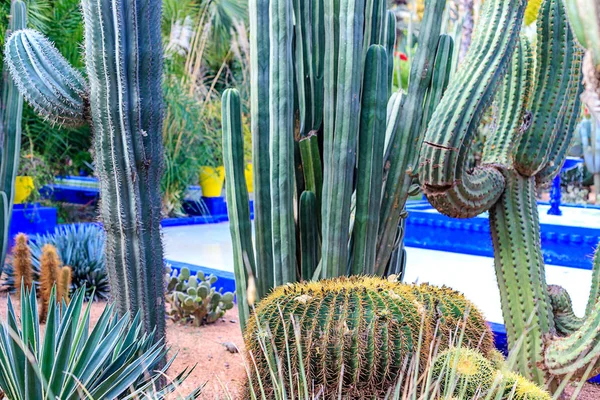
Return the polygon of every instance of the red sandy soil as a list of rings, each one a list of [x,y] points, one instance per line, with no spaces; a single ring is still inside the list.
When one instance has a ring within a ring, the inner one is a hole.
[[[185,368],[196,364],[195,370],[179,388],[176,393],[185,396],[197,387],[206,384],[199,399],[211,400],[216,399],[224,399],[241,400],[238,393],[246,378],[243,356],[244,349],[242,336],[239,325],[237,307],[228,311],[223,319],[213,324],[201,327],[185,326],[179,325],[169,321],[167,325],[167,342],[171,350],[170,355],[178,354],[167,375],[175,376]],[[600,400],[600,386],[587,384],[577,398],[579,400]],[[91,314],[92,325],[97,321],[105,307],[107,303],[99,302],[92,305]],[[0,295],[0,319],[4,320],[6,315],[6,292]],[[239,353],[231,353],[223,343],[233,344],[239,349]],[[568,389],[564,399],[570,399],[571,390]],[[13,295],[12,299],[16,307],[17,303]]]

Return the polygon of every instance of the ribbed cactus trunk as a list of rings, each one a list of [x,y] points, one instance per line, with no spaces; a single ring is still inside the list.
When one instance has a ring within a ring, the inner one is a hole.
[[[163,251],[160,228],[161,199],[160,194],[160,180],[163,154],[161,136],[163,113],[161,78],[162,71],[161,8],[161,0],[138,0],[132,1],[110,0],[97,1],[83,0],[82,5],[85,24],[85,56],[90,89],[90,106],[97,174],[100,180],[101,200],[101,220],[107,233],[106,261],[111,281],[111,291],[120,312],[141,312],[146,331],[157,330],[157,338],[163,339],[165,332],[165,316]]]
[[[0,228],[0,275],[3,269],[9,241],[9,231],[14,199],[15,179],[17,175],[20,156],[21,138],[21,127],[23,103],[23,97],[19,92],[16,85],[8,75],[8,69],[5,64],[2,69],[2,97],[0,101]],[[26,28],[26,11],[25,4],[18,0],[11,3],[11,18],[6,37],[12,32]]]

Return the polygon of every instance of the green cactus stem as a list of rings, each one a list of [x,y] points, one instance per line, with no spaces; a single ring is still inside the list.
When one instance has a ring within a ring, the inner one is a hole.
[[[375,270],[379,274],[383,274],[387,268],[391,255],[398,246],[396,241],[398,228],[411,185],[416,172],[419,154],[424,134],[423,125],[424,125],[423,106],[427,97],[433,86],[445,87],[434,83],[438,80],[447,80],[446,70],[443,71],[444,76],[433,76],[434,64],[439,51],[440,58],[450,59],[453,53],[446,53],[447,46],[439,46],[440,42],[448,39],[440,39],[440,33],[442,24],[443,12],[446,2],[437,0],[426,2],[422,26],[428,28],[419,30],[419,45],[411,68],[408,94],[402,98],[396,115],[398,119],[390,124],[397,126],[386,139],[385,178],[380,215],[376,264]]]
[[[256,273],[255,261],[252,239],[252,229],[250,217],[248,191],[244,172],[245,166],[243,162],[244,158],[243,139],[241,116],[241,106],[239,94],[236,89],[229,89],[224,92],[222,100],[223,151],[225,164],[226,182],[226,197],[228,204],[229,219],[237,223],[230,224],[234,261],[235,265],[241,265],[245,267],[234,269],[237,293],[239,297],[239,309],[240,323],[244,326],[249,317],[251,304],[248,304],[246,292],[248,288],[249,279],[255,279]]]
[[[358,178],[356,192],[356,213],[353,231],[353,256],[351,274],[367,274],[371,275],[375,273],[376,248],[383,177],[383,156],[382,150],[385,139],[386,112],[388,80],[387,78],[388,66],[386,51],[382,46],[373,45],[368,49],[365,67],[359,136],[358,171]]]
[[[2,71],[2,98],[0,98],[0,225],[0,274],[4,268],[4,263],[7,252],[9,237],[9,231],[14,199],[15,181],[17,175],[20,156],[21,138],[21,126],[23,103],[23,97],[19,92],[16,85],[8,76],[8,68],[6,62]],[[10,22],[7,32],[7,36],[12,32],[26,28],[26,9],[23,1],[12,1]]]
[[[300,198],[300,204],[299,208],[300,212],[299,218],[300,230],[301,271],[301,276],[302,280],[308,281],[312,279],[317,268],[320,258],[320,245],[317,214],[320,212],[316,197],[314,193],[310,191],[304,191]]]
[[[99,2],[82,0],[82,9],[85,27],[85,58],[88,80],[87,86],[73,68],[69,67],[47,40],[37,33],[22,31],[8,41],[6,54],[13,78],[26,93],[26,97],[40,113],[55,122],[76,125],[84,118],[91,124],[94,134],[95,168],[100,181],[101,204],[100,211],[103,226],[107,233],[106,260],[114,299],[120,314],[140,312],[146,332],[156,331],[155,340],[163,340],[165,332],[165,316],[163,248],[160,229],[161,209],[160,182],[163,166],[162,133],[163,113],[162,90],[162,42],[160,28],[161,4],[160,0],[148,0]],[[87,87],[89,87],[89,112],[87,106]]]
[[[503,73],[508,66],[512,52],[517,44],[527,2],[523,0],[496,0],[485,2],[482,11],[481,20],[475,31],[472,45],[463,62],[434,115],[427,131],[421,156],[420,178],[427,198],[440,212],[453,217],[467,218],[475,216],[489,209],[500,197],[504,188],[504,180],[500,170],[485,164],[470,171],[467,161],[468,150],[484,110],[491,104],[502,81]]]

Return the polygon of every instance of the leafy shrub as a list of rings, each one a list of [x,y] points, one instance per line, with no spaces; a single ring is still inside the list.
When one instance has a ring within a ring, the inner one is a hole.
[[[199,271],[195,275],[191,275],[189,269],[184,267],[179,274],[175,271],[169,271],[167,274],[167,293],[166,297],[167,301],[170,305],[169,317],[175,322],[192,323],[197,326],[213,323],[223,316],[227,310],[233,308],[233,301],[234,295],[230,292],[222,293],[222,289],[216,291],[214,287],[210,287],[217,281],[217,277],[212,275],[206,277],[203,272]]]
[[[87,301],[93,296],[93,300],[107,300],[109,296],[109,281],[105,266],[104,250],[105,242],[105,235],[101,227],[91,224],[72,224],[57,227],[53,234],[33,236],[29,243],[33,269],[33,279],[37,288],[39,284],[40,262],[44,245],[51,244],[56,248],[59,257],[63,265],[72,267],[72,291],[85,287],[85,297]],[[6,285],[15,288],[13,265],[9,264],[6,270],[7,278]]]
[[[157,384],[172,361],[159,368],[167,352],[163,343],[154,343],[154,334],[142,334],[141,321],[137,315],[131,322],[128,316],[118,317],[112,304],[106,307],[94,328],[90,329],[90,303],[84,308],[84,289],[77,290],[69,306],[56,306],[54,291],[49,303],[48,318],[46,328],[42,335],[38,318],[35,288],[30,292],[24,289],[21,298],[20,325],[9,296],[7,318],[0,327],[0,388],[6,397],[14,400],[59,398],[65,400],[135,398],[140,394],[152,389]],[[188,375],[187,369],[153,398],[162,398]]]

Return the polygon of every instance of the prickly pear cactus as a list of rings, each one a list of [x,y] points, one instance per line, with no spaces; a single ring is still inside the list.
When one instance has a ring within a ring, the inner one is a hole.
[[[220,318],[224,316],[225,312],[233,307],[234,294],[230,292],[222,293],[222,289],[217,290],[212,286],[217,282],[217,277],[213,275],[207,276],[200,271],[192,276],[188,268],[182,268],[178,274],[175,270],[167,272],[167,290],[166,299],[171,308],[168,314],[171,319],[176,322],[191,323],[197,326],[214,323]]]
[[[273,390],[269,364],[275,355],[281,360],[290,359],[291,372],[286,362],[282,362],[283,376],[296,376],[301,361],[306,373],[307,382],[314,382],[315,387],[324,390],[325,398],[339,391],[340,377],[343,373],[342,391],[344,398],[361,398],[367,394],[371,397],[383,398],[385,391],[396,384],[405,362],[415,362],[423,367],[428,359],[436,325],[440,326],[440,331],[447,332],[451,327],[444,325],[465,319],[458,316],[462,307],[466,302],[444,289],[439,293],[450,298],[442,301],[445,309],[441,318],[433,309],[434,300],[428,300],[427,306],[419,301],[420,293],[430,292],[423,286],[412,286],[376,277],[353,276],[349,278],[330,279],[317,282],[290,284],[279,287],[259,303],[254,315],[249,319],[245,335],[246,346],[257,367],[249,381],[249,388],[258,388],[257,374],[261,377],[263,386],[268,390]],[[436,344],[441,351],[450,346],[445,339]],[[489,332],[486,327],[473,337],[482,337]],[[473,308],[473,316],[480,312]]]

